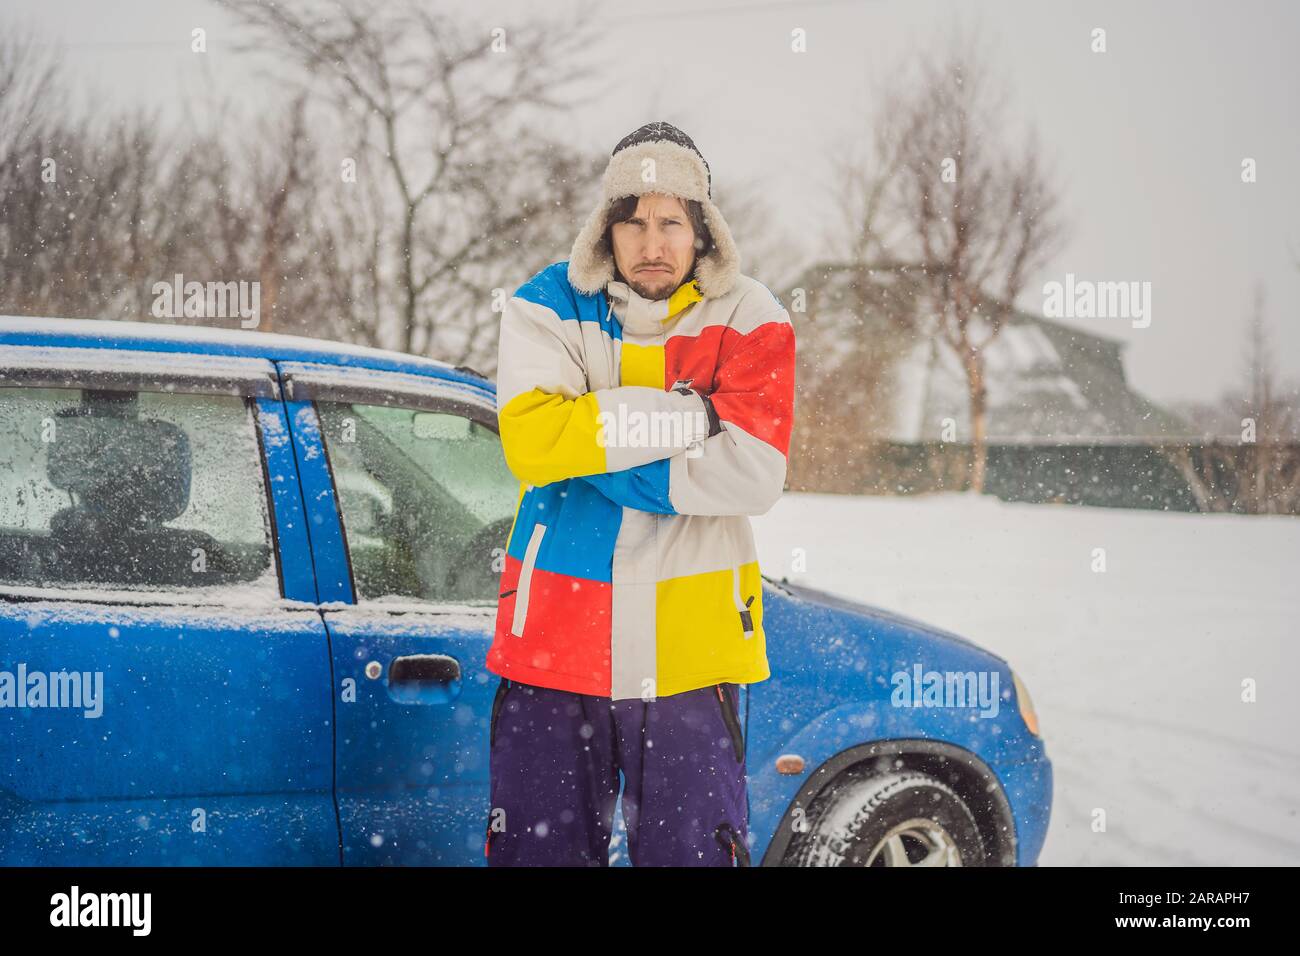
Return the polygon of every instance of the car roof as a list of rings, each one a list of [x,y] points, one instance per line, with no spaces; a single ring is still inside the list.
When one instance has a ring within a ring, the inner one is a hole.
[[[131,321],[0,315],[0,345],[46,347],[95,348],[264,358],[273,361],[309,362],[424,375],[470,384],[495,394],[494,382],[471,368],[405,353],[304,336],[250,330]]]

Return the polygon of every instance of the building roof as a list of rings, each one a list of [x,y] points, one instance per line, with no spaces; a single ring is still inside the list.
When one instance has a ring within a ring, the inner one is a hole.
[[[1018,310],[1012,312],[985,351],[988,441],[1023,443],[1119,442],[1193,438],[1198,431],[1178,416],[1147,399],[1128,385],[1121,357],[1125,342]],[[898,441],[939,440],[945,418],[954,420],[957,441],[969,440],[969,400],[965,373],[952,349],[936,338],[915,330],[899,331],[896,323],[892,334],[903,338],[889,395],[893,405],[888,438]],[[891,301],[906,304],[919,290],[899,275],[822,264],[809,271],[807,280],[817,291],[809,309],[817,308],[817,322],[848,320],[853,307],[868,313],[845,327],[879,331],[891,327],[883,313]]]

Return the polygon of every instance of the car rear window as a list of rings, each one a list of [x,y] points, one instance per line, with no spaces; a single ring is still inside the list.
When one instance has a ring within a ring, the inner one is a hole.
[[[232,395],[12,387],[0,388],[0,474],[0,587],[70,589],[79,593],[123,590],[196,596],[240,593],[278,598],[279,592],[260,451],[250,400]]]

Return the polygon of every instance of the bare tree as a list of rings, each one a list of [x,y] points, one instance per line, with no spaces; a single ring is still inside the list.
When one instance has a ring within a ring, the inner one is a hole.
[[[21,32],[8,28],[0,38],[0,161],[0,175],[6,188],[12,185],[13,166],[27,151],[30,144],[43,138],[56,123],[56,117],[66,114],[67,104],[57,57],[49,51],[42,52],[30,32]]]
[[[6,312],[77,317],[144,319],[151,317],[154,284],[179,273],[200,281],[258,280],[269,294],[263,302],[264,328],[269,328],[280,311],[310,313],[312,283],[291,283],[289,302],[278,302],[284,276],[303,274],[308,263],[321,274],[332,274],[333,261],[310,248],[309,212],[316,204],[301,173],[304,149],[300,109],[271,115],[257,128],[252,147],[232,148],[223,132],[229,104],[207,104],[215,120],[206,130],[163,128],[156,116],[144,112],[85,115],[71,108],[56,52],[46,52],[30,38],[8,34],[0,43],[0,306]]]
[[[1192,408],[1208,433],[1196,454],[1188,442],[1164,449],[1188,484],[1200,510],[1207,512],[1238,512],[1252,514],[1300,514],[1300,388],[1284,386],[1277,371],[1272,339],[1266,320],[1264,287],[1258,283],[1254,292],[1245,345],[1243,385],[1223,395],[1217,402]],[[1224,440],[1228,431],[1236,435],[1235,439]]]
[[[137,226],[157,184],[158,153],[151,127],[143,115],[92,120],[70,106],[58,53],[38,45],[31,34],[7,34],[0,38],[0,307],[9,312],[79,316],[113,315],[139,307],[135,281],[148,257],[147,238]]]
[[[725,214],[729,226],[738,243],[741,260],[741,272],[754,277],[783,296],[797,276],[804,253],[796,236],[791,235],[775,212],[761,183],[729,181],[726,185],[714,182],[713,201]]]
[[[880,442],[892,439],[900,415],[895,398],[900,389],[900,362],[915,340],[914,326],[919,290],[912,277],[887,271],[877,272],[860,261],[815,262],[793,283],[804,305],[791,311],[799,346],[797,354],[800,410],[795,423],[790,485],[791,489],[862,494],[881,473]]]
[[[1273,341],[1266,318],[1264,285],[1255,285],[1243,353],[1243,383],[1209,402],[1183,402],[1183,414],[1201,433],[1200,441],[1178,441],[1160,449],[1184,478],[1200,511],[1233,511],[1242,514],[1300,514],[1300,382],[1284,382],[1278,374]]]
[[[490,359],[492,289],[511,277],[553,258],[557,222],[572,228],[571,201],[586,181],[588,163],[562,142],[545,138],[537,124],[579,101],[563,96],[573,82],[592,72],[589,8],[577,9],[570,18],[509,22],[490,32],[469,28],[452,14],[407,0],[397,2],[289,0],[270,5],[254,0],[215,0],[236,15],[248,31],[247,50],[267,52],[318,109],[319,126],[336,129],[339,141],[332,157],[326,150],[315,173],[322,177],[328,246],[353,260],[332,290],[357,338],[414,353],[432,351],[466,360]]]
[[[875,120],[871,166],[842,164],[838,178],[846,194],[847,231],[841,246],[867,275],[893,273],[914,282],[918,299],[914,315],[922,335],[933,337],[955,354],[965,372],[970,412],[970,488],[982,492],[985,481],[987,421],[986,351],[1009,317],[1029,275],[1054,253],[1063,235],[1058,193],[1032,131],[1017,145],[1005,122],[1005,95],[994,89],[986,57],[973,40],[955,34],[943,51],[920,56],[913,72],[881,96]]]

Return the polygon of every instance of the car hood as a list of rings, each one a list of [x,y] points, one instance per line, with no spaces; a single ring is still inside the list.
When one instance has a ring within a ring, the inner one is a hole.
[[[775,589],[799,600],[850,613],[872,620],[901,627],[930,636],[959,643],[1007,663],[1005,659],[984,647],[965,637],[910,617],[886,610],[819,589],[793,584],[786,579],[778,580],[763,574],[763,579]]]

